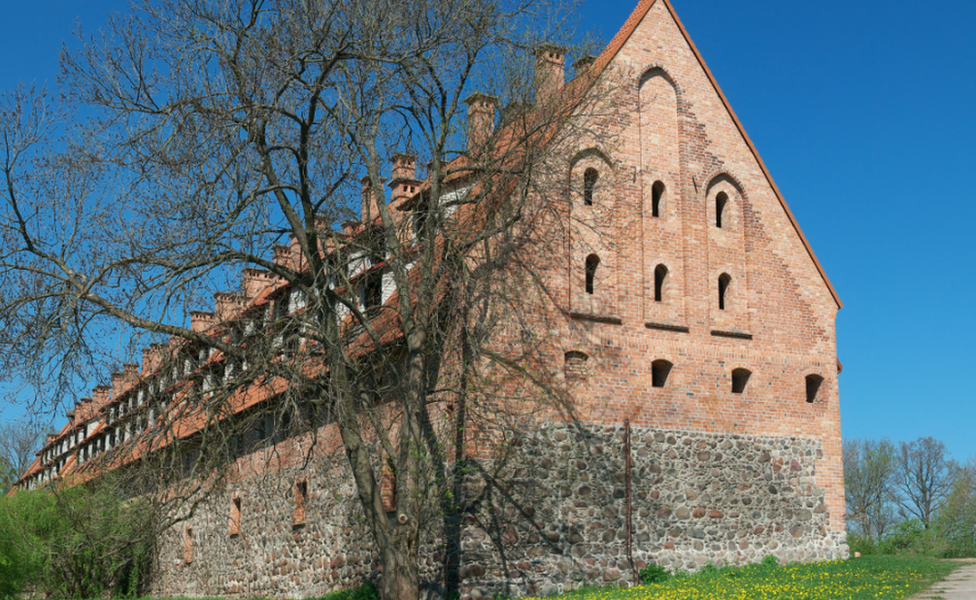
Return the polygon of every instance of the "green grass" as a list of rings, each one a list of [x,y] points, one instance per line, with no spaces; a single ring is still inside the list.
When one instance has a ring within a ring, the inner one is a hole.
[[[885,556],[873,556],[843,561],[777,566],[750,565],[745,567],[720,569],[688,576],[679,576],[667,582],[631,588],[593,588],[553,597],[559,600],[866,600],[902,600],[948,575],[959,564],[928,558]]]

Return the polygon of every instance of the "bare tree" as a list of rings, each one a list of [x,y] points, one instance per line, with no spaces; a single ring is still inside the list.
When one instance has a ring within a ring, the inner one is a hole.
[[[843,452],[845,495],[848,525],[859,533],[876,541],[880,541],[889,527],[896,523],[896,486],[898,471],[898,459],[895,446],[885,438],[880,441],[853,439],[843,441]]]
[[[243,434],[271,421],[277,429],[332,423],[339,433],[364,517],[378,549],[384,599],[418,597],[418,555],[423,533],[435,517],[457,523],[459,474],[453,470],[473,442],[504,448],[506,433],[537,411],[561,409],[560,384],[545,367],[553,352],[542,337],[546,314],[524,310],[525,303],[546,303],[545,275],[526,257],[551,255],[565,221],[565,163],[551,159],[589,133],[574,128],[591,100],[582,84],[564,93],[541,93],[525,65],[541,42],[567,43],[563,7],[546,0],[424,0],[409,3],[368,0],[198,2],[165,0],[141,3],[135,15],[112,20],[107,31],[64,59],[65,108],[56,108],[45,95],[22,90],[7,97],[2,124],[5,144],[0,287],[4,372],[31,381],[45,403],[74,397],[75,384],[125,360],[139,343],[163,343],[149,402],[134,428],[158,431],[138,457],[108,462],[167,461],[177,476],[209,485],[218,479],[200,465],[216,464],[237,451]],[[244,285],[239,310],[199,328],[180,318],[231,288],[245,268],[270,282],[260,305]],[[388,517],[379,482],[384,468],[395,478],[395,512]],[[399,153],[392,173],[403,197],[383,202],[387,165]],[[492,111],[496,98],[511,107],[496,130]],[[153,478],[133,470],[132,490],[151,488]],[[415,160],[429,165],[421,182],[412,171]],[[197,423],[194,437],[183,436],[186,422]],[[528,395],[543,399],[538,407],[522,402]],[[468,140],[458,132],[469,114]],[[131,338],[126,348],[106,342]],[[499,330],[509,343],[499,350]],[[241,408],[256,395],[263,402]]]
[[[0,422],[0,470],[0,492],[8,492],[21,474],[24,473],[33,461],[35,453],[42,445],[43,435],[43,429],[33,424],[21,421]]]
[[[942,442],[931,437],[925,437],[909,443],[901,442],[898,454],[898,483],[901,494],[900,505],[906,513],[919,519],[928,530],[936,512],[944,505],[952,489],[958,465],[949,456],[947,450]]]

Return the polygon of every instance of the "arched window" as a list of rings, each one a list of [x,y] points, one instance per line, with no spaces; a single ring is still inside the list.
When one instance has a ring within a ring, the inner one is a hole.
[[[594,191],[599,175],[598,171],[593,168],[589,168],[584,173],[583,196],[584,205],[591,206],[593,205],[593,199]]]
[[[816,374],[806,375],[806,400],[809,404],[818,401],[818,396],[819,390],[824,380],[822,376]]]
[[[599,257],[595,254],[590,254],[585,261],[585,290],[587,294],[594,294],[594,282],[596,274],[600,261]]]
[[[748,370],[743,368],[737,368],[732,371],[732,392],[735,394],[742,394],[752,373]]]
[[[654,296],[655,302],[662,302],[664,297],[664,287],[668,271],[667,267],[662,264],[655,267],[654,278],[655,288]]]
[[[716,207],[716,228],[723,228],[723,213],[729,199],[725,192],[720,192],[716,197],[715,205]]]
[[[720,310],[725,310],[726,308],[728,291],[731,283],[731,277],[726,272],[719,276],[718,287],[718,301]]]
[[[652,362],[652,387],[662,388],[666,385],[668,377],[673,366],[671,362],[663,359],[659,359]]]
[[[652,217],[660,217],[661,213],[661,205],[666,186],[660,181],[656,181],[652,187]]]

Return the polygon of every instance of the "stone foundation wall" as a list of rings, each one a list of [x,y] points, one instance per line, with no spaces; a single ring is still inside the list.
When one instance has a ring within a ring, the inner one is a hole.
[[[818,440],[641,429],[631,431],[631,484],[632,556],[637,570],[650,563],[693,572],[707,563],[740,564],[759,561],[768,553],[787,561],[830,560],[849,556],[844,533],[832,532],[823,489],[816,484],[817,462],[823,454]],[[538,436],[522,442],[525,465],[517,474],[519,492],[511,502],[502,494],[493,494],[491,507],[481,506],[479,515],[471,515],[463,532],[463,598],[489,597],[494,593],[516,595],[549,593],[587,585],[633,582],[633,569],[627,558],[623,427],[593,430],[557,425],[542,429]]]
[[[793,562],[847,557],[845,534],[831,531],[829,511],[815,475],[822,450],[819,440],[633,428],[631,434],[631,550],[634,566],[627,559],[624,427],[586,428],[550,423],[531,436],[517,439],[503,465],[489,463],[471,471],[462,504],[466,508],[460,533],[461,598],[490,598],[494,592],[511,595],[546,594],[583,585],[633,582],[633,571],[651,563],[693,572],[709,562],[739,564],[757,561],[768,553]],[[372,538],[365,528],[344,459],[321,458],[307,464],[243,479],[208,497],[187,521],[172,528],[164,539],[152,593],[159,596],[312,597],[377,577]],[[432,522],[422,565],[428,589],[435,594],[443,589],[444,531],[440,523]],[[304,525],[294,526],[294,483],[301,478],[308,478]],[[231,535],[231,510],[235,497],[241,503],[240,534]],[[193,531],[188,555],[187,526]]]

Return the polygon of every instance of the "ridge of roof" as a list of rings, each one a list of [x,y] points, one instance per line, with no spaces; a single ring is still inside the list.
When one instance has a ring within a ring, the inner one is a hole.
[[[742,124],[674,9],[669,0],[661,0],[669,12],[705,74],[753,156],[809,255],[827,287],[838,308],[843,308],[843,304],[782,194]],[[619,52],[649,11],[658,0],[640,0],[634,10],[614,37],[596,59],[592,70],[594,75],[591,79],[593,83]]]

